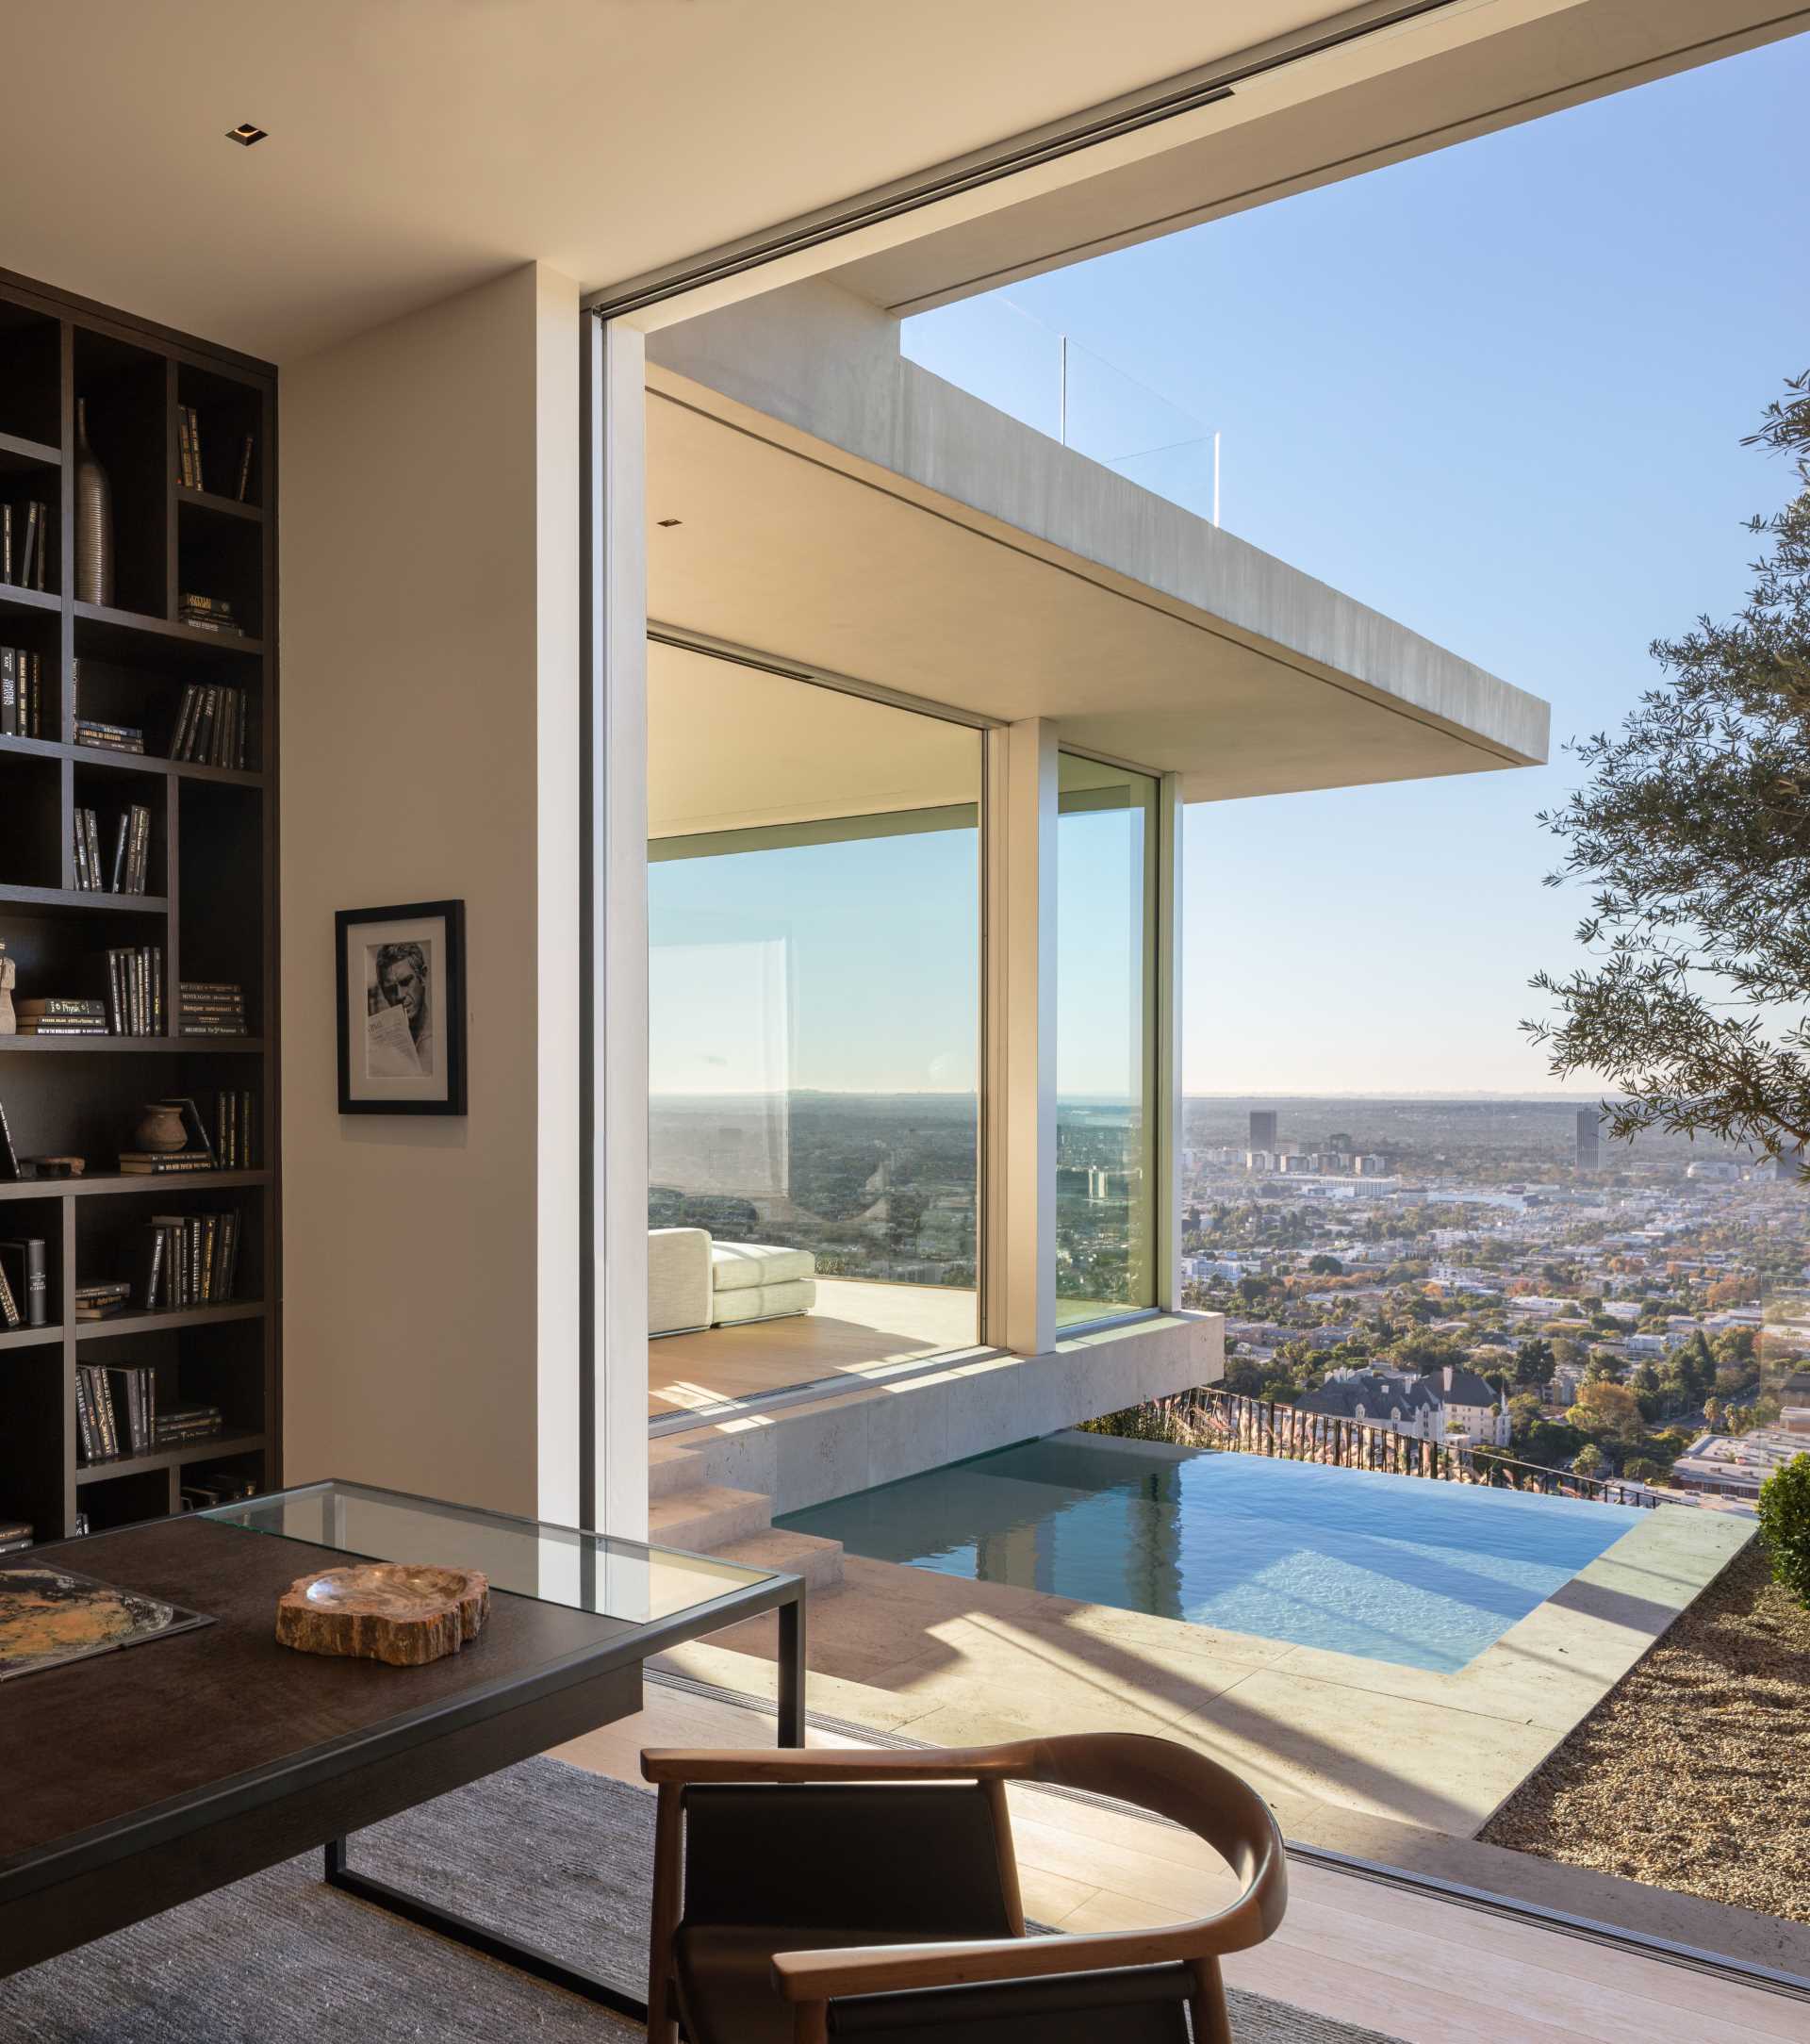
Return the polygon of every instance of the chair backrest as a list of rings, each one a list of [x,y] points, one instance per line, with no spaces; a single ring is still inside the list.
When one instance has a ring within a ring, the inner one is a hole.
[[[1185,2008],[1197,1985],[1191,1968],[1181,1963],[971,1986],[933,1988],[837,2000],[829,2008],[829,2033],[831,2038],[858,2038],[868,2044],[1189,2044],[1190,2029]]]
[[[687,1924],[765,1924],[851,1930],[871,1927],[900,1942],[1012,1936],[1014,1929],[1001,1876],[1001,1849],[987,1792],[975,1783],[844,1784],[693,1785],[684,1791],[686,1838],[683,1916]]]

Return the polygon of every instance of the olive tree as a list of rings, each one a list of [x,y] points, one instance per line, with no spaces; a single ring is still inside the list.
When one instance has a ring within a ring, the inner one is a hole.
[[[1619,1096],[1604,1103],[1612,1135],[1624,1139],[1648,1127],[1750,1143],[1777,1155],[1810,1139],[1810,372],[1790,381],[1748,440],[1790,459],[1797,489],[1783,510],[1749,522],[1765,545],[1747,603],[1736,616],[1651,647],[1664,680],[1642,696],[1616,734],[1600,734],[1574,745],[1588,778],[1562,806],[1539,818],[1567,847],[1549,885],[1586,881],[1595,891],[1578,939],[1597,956],[1562,978],[1543,971],[1530,983],[1552,999],[1555,1013],[1524,1025],[1562,1079],[1587,1070],[1605,1075]]]

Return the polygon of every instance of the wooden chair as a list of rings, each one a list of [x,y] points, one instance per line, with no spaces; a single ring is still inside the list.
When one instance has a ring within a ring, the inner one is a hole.
[[[1095,1734],[942,1751],[644,1751],[643,1774],[658,1788],[649,2001],[650,2044],[825,2044],[831,2036],[902,2044],[1233,2044],[1218,1960],[1272,1936],[1287,1906],[1284,1846],[1270,1809],[1245,1782],[1190,1748],[1144,1735]],[[1244,1884],[1235,1903],[1204,1920],[1120,1934],[1026,1936],[1004,1787],[1011,1781],[1060,1785],[1121,1800],[1182,1822],[1216,1850]]]

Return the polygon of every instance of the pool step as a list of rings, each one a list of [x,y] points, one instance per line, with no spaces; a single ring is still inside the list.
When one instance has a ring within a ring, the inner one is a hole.
[[[751,1569],[798,1574],[803,1577],[812,1591],[839,1588],[843,1580],[843,1545],[840,1541],[772,1527],[713,1549],[716,1558]]]
[[[699,1552],[716,1552],[724,1545],[765,1531],[771,1524],[771,1499],[765,1494],[715,1486],[701,1486],[650,1498],[649,1537],[655,1543]]]
[[[650,1500],[704,1488],[707,1482],[703,1458],[695,1449],[654,1442],[650,1447],[649,1466],[649,1495]]]

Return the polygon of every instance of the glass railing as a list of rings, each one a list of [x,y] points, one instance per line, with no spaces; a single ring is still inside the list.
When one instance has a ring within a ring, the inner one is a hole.
[[[906,357],[1022,422],[1216,525],[1221,521],[1221,435],[1197,416],[1009,298],[994,295],[963,302],[905,321],[900,345]]]

